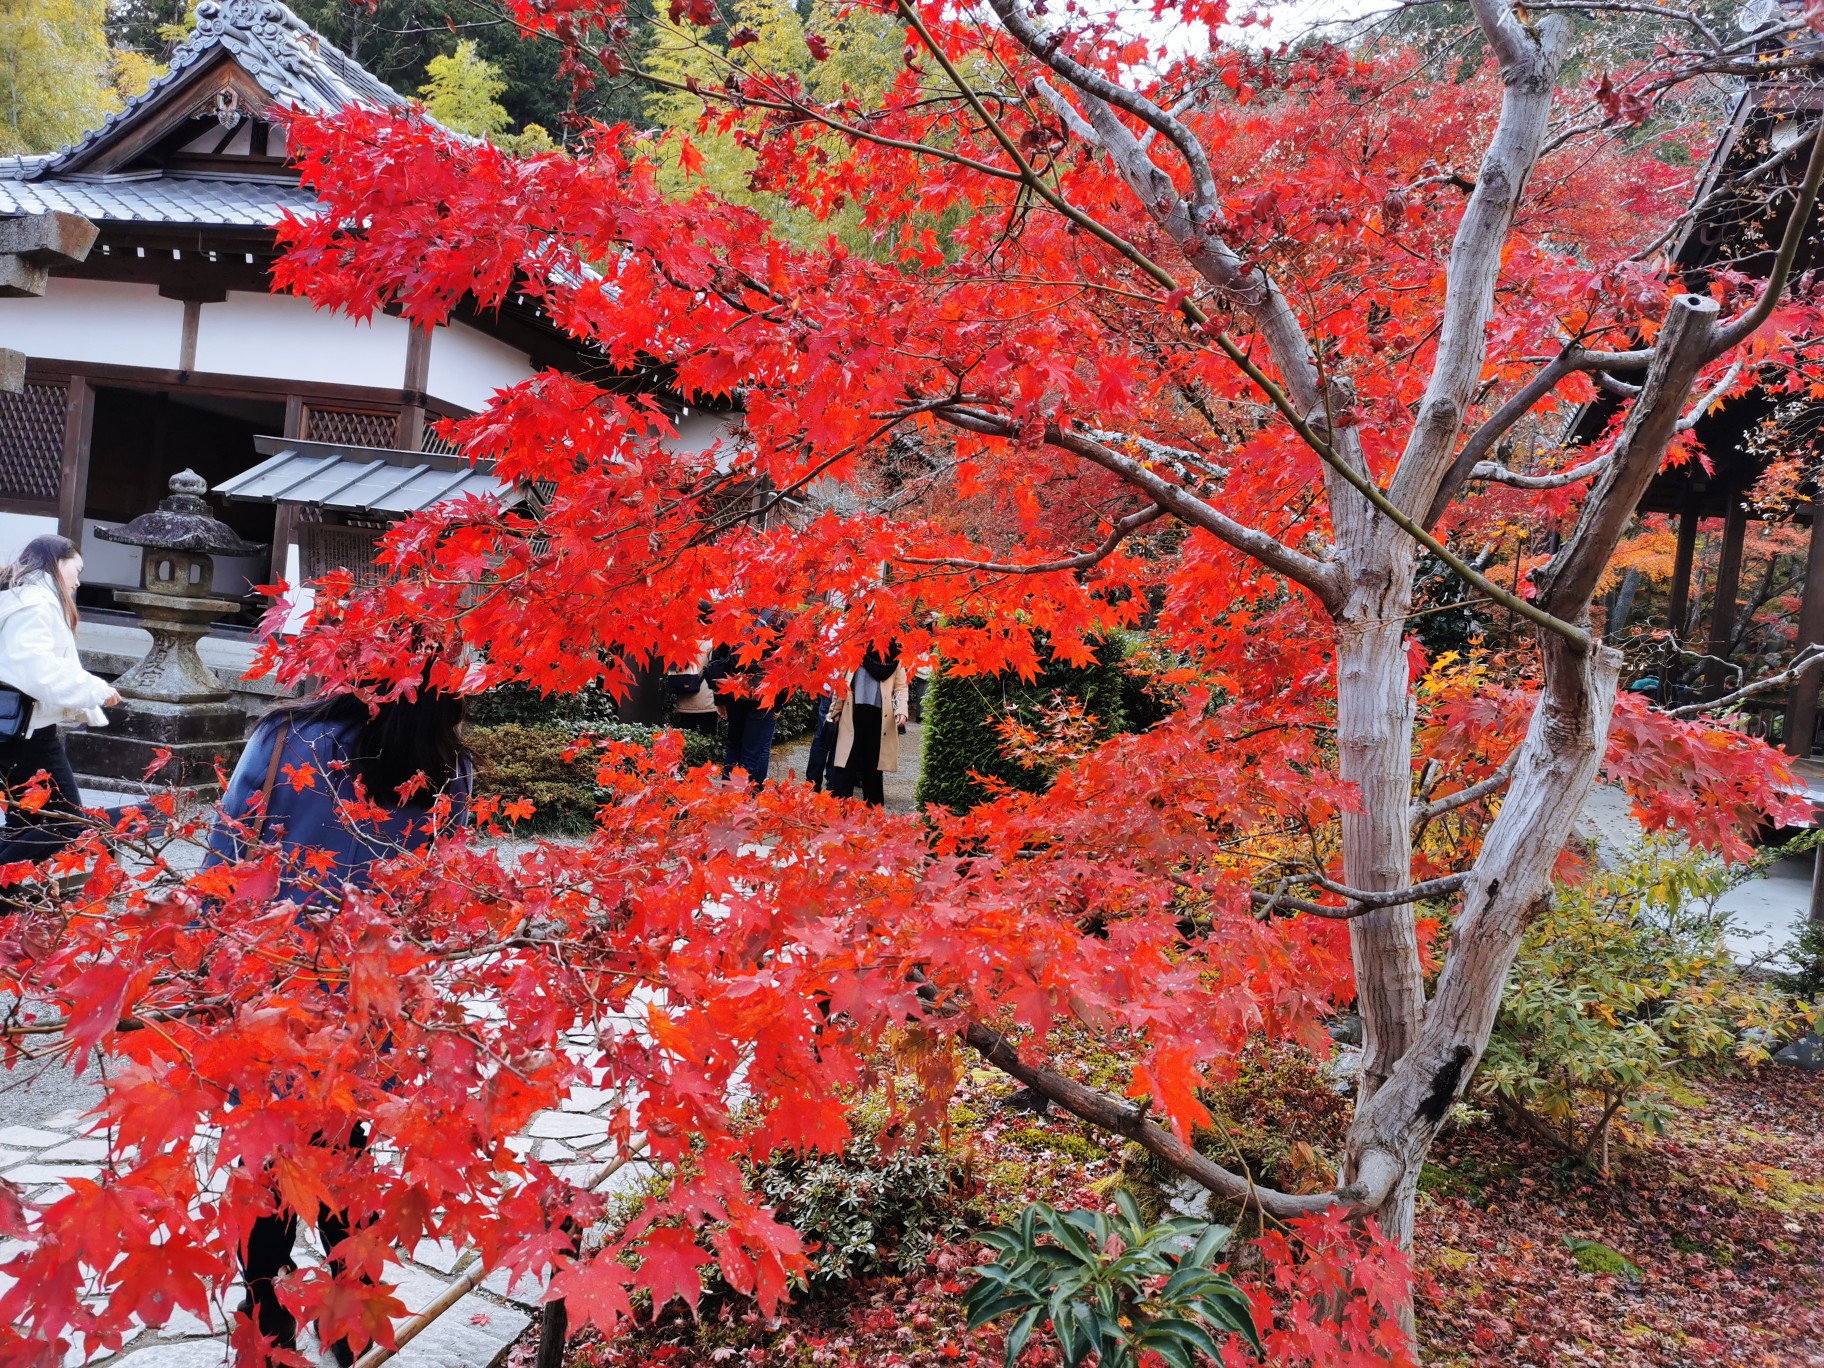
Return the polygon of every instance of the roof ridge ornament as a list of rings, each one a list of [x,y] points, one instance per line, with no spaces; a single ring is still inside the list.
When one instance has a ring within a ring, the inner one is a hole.
[[[302,75],[310,61],[315,33],[280,0],[201,0],[196,9],[196,37],[200,39],[219,39],[232,48],[237,44],[256,45],[269,57],[290,74]]]

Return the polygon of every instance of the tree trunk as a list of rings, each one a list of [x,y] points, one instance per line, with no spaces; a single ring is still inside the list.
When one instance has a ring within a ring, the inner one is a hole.
[[[1384,1194],[1373,1194],[1384,1232],[1406,1244],[1412,1237],[1418,1175],[1429,1148],[1453,1105],[1464,1093],[1486,1046],[1521,935],[1547,893],[1553,869],[1589,792],[1606,748],[1621,660],[1617,650],[1593,643],[1586,652],[1548,634],[1541,639],[1546,682],[1520,750],[1512,782],[1466,886],[1450,952],[1411,1048],[1398,1060],[1383,1087],[1359,1100],[1348,1140],[1347,1174],[1391,1176]]]
[[[1345,883],[1371,892],[1399,889],[1410,884],[1411,860],[1410,817],[1415,706],[1405,643],[1405,619],[1410,608],[1414,544],[1383,521],[1368,554],[1349,566],[1349,595],[1337,627],[1338,748],[1340,777],[1359,793],[1359,806],[1341,815]],[[1424,990],[1412,908],[1397,905],[1369,913],[1350,922],[1358,1007],[1365,1031],[1361,1097],[1372,1097],[1410,1046],[1424,1009]]]

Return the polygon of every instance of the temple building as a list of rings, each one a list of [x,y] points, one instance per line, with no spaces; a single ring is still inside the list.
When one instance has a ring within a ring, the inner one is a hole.
[[[434,420],[477,412],[495,391],[547,368],[602,371],[603,359],[550,325],[531,300],[515,299],[493,313],[470,309],[429,332],[382,313],[362,323],[269,290],[280,213],[309,214],[317,202],[289,166],[276,107],[325,115],[354,103],[393,108],[407,102],[274,0],[201,0],[193,36],[177,49],[165,74],[78,143],[49,155],[0,158],[0,221],[59,212],[79,215],[100,231],[86,258],[53,266],[40,296],[0,298],[0,348],[25,354],[23,388],[0,396],[0,559],[40,532],[59,531],[81,544],[87,564],[79,645],[106,674],[123,669],[150,644],[112,600],[140,583],[139,550],[97,536],[155,507],[175,473],[191,468],[210,486],[216,513],[246,541],[271,549],[218,563],[216,588],[238,604],[201,645],[214,669],[238,675],[260,604],[251,587],[280,578],[295,586],[340,565],[364,574],[381,530],[406,513],[466,492],[511,493],[435,436]],[[703,449],[727,434],[725,420],[676,406],[681,442]]]

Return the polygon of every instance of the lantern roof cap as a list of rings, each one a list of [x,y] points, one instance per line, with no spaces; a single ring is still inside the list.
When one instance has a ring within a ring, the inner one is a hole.
[[[186,469],[173,476],[168,484],[172,494],[161,500],[156,510],[140,515],[122,527],[98,529],[97,536],[106,541],[155,549],[249,556],[265,548],[260,544],[248,542],[212,515],[203,495],[209,491],[206,482],[192,470]]]

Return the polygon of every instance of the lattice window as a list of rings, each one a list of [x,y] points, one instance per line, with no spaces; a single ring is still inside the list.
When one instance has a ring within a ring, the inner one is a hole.
[[[58,498],[62,471],[62,454],[68,395],[66,387],[59,384],[29,383],[18,393],[0,393],[0,498],[40,503],[55,503]]]
[[[440,437],[433,429],[432,424],[435,420],[428,414],[421,439],[421,451],[425,453],[452,455],[460,454],[461,449],[460,445]]]
[[[379,527],[354,527],[312,522],[300,527],[300,555],[305,582],[312,582],[338,568],[351,571],[356,588],[372,587],[382,580],[383,572],[375,560],[379,540],[386,529]]]
[[[368,447],[393,448],[397,440],[398,430],[398,415],[392,412],[329,408],[307,406],[304,411],[302,440]]]

